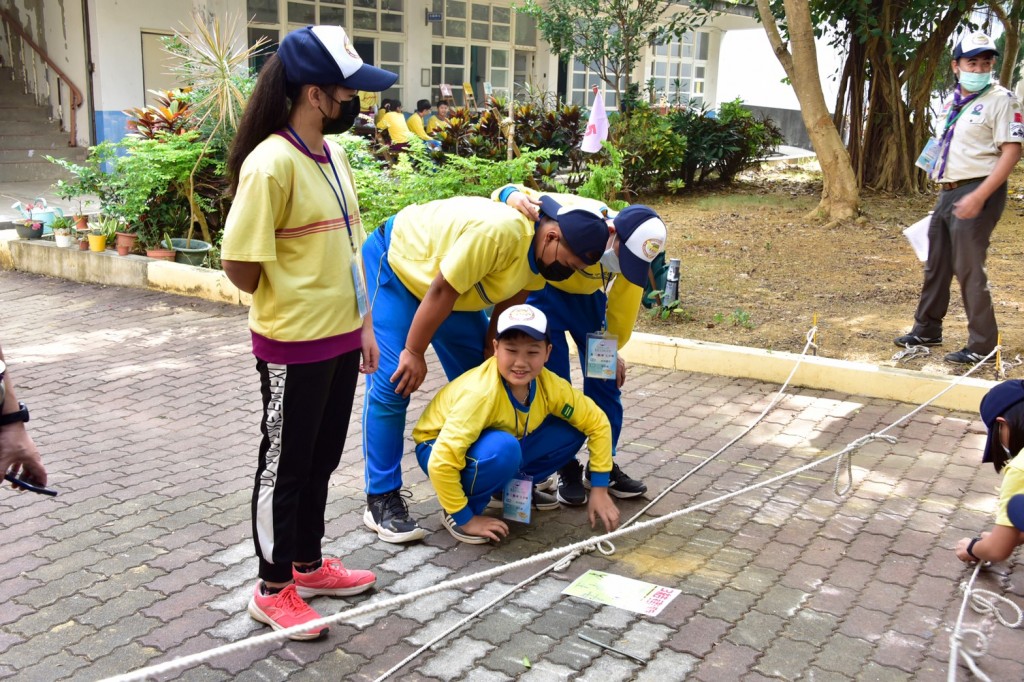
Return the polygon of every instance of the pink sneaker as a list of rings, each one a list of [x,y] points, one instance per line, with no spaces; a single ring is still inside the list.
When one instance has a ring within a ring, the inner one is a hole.
[[[305,602],[299,595],[294,584],[285,588],[278,593],[266,595],[261,593],[259,582],[248,605],[248,612],[253,619],[270,626],[275,630],[279,630],[319,619],[320,615]],[[318,638],[328,632],[328,628],[324,626],[320,628],[291,634],[289,638],[293,640],[309,640]]]
[[[312,573],[303,573],[293,569],[293,577],[298,595],[305,599],[314,596],[348,596],[361,593],[371,588],[375,584],[376,578],[372,572],[365,570],[350,570],[345,568],[339,559],[323,559],[321,567]]]

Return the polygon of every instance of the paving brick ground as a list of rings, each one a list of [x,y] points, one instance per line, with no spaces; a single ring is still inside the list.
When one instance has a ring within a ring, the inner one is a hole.
[[[243,309],[141,290],[106,288],[0,271],[0,335],[59,496],[55,500],[0,490],[0,524],[4,556],[0,572],[0,677],[22,680],[95,680],[265,632],[244,613],[256,566],[250,547],[248,505],[258,431],[256,380]],[[833,494],[829,465],[620,541],[615,556],[587,555],[517,593],[402,670],[395,680],[874,680],[945,679],[951,626],[959,608],[959,584],[969,574],[950,552],[956,540],[989,525],[998,481],[990,468],[976,466],[985,435],[976,415],[929,409],[895,431],[898,443],[872,442],[855,456],[855,486],[845,499]],[[361,525],[362,469],[357,418],[340,468],[332,480],[326,548],[353,565],[377,570],[378,590],[370,597],[313,602],[326,615],[589,537],[582,510],[543,512],[531,528],[517,526],[501,546],[461,546],[442,530],[429,484],[408,456],[405,469],[414,512],[432,532],[423,543],[405,548],[381,542]],[[179,674],[185,680],[373,679],[435,635],[533,572],[537,566],[334,626],[325,640],[263,647],[217,658]],[[774,385],[634,366],[630,371],[620,462],[658,493],[752,422],[778,389]],[[912,406],[827,392],[797,390],[749,435],[670,494],[651,511],[660,515],[791,469],[898,419]],[[683,594],[652,619],[560,595],[567,583],[591,567],[678,588]],[[1024,679],[1024,650],[1019,632],[987,625],[993,640],[981,667],[994,679]],[[1022,601],[1024,576],[1013,561],[985,570],[979,585]],[[649,660],[645,666],[603,651],[576,637],[582,632]],[[414,415],[443,380],[437,364],[412,405]],[[641,501],[625,501],[625,516],[639,510]]]

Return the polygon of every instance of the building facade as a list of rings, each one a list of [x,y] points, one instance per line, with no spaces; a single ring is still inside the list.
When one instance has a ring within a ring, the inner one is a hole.
[[[236,40],[251,43],[264,36],[274,45],[290,30],[313,23],[344,25],[364,60],[400,74],[396,85],[383,96],[399,99],[409,111],[418,99],[438,100],[442,84],[452,85],[452,96],[457,104],[465,102],[464,83],[480,103],[488,93],[507,94],[510,88],[519,96],[523,91],[555,93],[560,99],[588,106],[594,84],[605,90],[607,107],[616,108],[615,94],[583,63],[560,64],[540,35],[533,18],[516,12],[511,0],[195,0],[69,0],[61,3],[32,0],[6,0],[7,8],[85,94],[85,105],[77,111],[79,145],[120,139],[126,130],[124,109],[141,106],[152,100],[147,91],[173,88],[178,84],[168,68],[168,56],[162,49],[161,37],[191,30],[193,11],[210,21],[219,16],[226,25],[233,16],[240,27]],[[643,85],[653,78],[657,96],[669,101],[692,101],[716,107],[719,52],[725,31],[758,26],[744,7],[715,16],[706,26],[661,45],[648,46],[632,78]]]

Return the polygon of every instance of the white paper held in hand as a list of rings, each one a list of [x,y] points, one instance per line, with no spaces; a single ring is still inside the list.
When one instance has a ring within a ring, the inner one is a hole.
[[[923,262],[927,260],[929,247],[928,233],[928,229],[932,216],[930,212],[927,216],[916,222],[903,230],[903,234],[905,235],[919,260]]]

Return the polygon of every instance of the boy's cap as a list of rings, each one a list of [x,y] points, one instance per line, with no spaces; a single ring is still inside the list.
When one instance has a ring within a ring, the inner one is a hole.
[[[608,241],[609,233],[605,218],[597,212],[581,207],[571,207],[563,206],[549,196],[545,195],[540,198],[540,212],[558,222],[561,233],[570,249],[589,266],[598,262],[605,250]]]
[[[618,257],[620,268],[626,279],[637,286],[644,287],[648,281],[648,272],[651,261],[664,249],[667,236],[667,229],[665,224],[654,210],[645,205],[632,205],[620,211],[613,220],[616,231],[621,241]]]
[[[283,63],[287,80],[294,85],[317,84],[323,85],[334,84],[357,90],[373,92],[388,90],[397,80],[397,74],[366,64],[355,50],[344,29],[339,26],[320,25],[306,27],[290,32],[281,42],[277,52],[278,57]]]
[[[987,35],[981,32],[974,32],[966,35],[956,46],[953,51],[952,56],[953,60],[976,56],[983,53],[991,52],[999,57],[999,52],[996,48],[994,41]]]
[[[519,331],[537,340],[547,340],[547,320],[545,314],[537,308],[527,304],[521,304],[509,307],[499,315],[496,330],[498,336],[510,331]]]
[[[980,406],[980,415],[988,430],[988,436],[983,455],[983,462],[992,462],[997,449],[999,452],[999,458],[1004,459],[1002,455],[1002,448],[999,438],[999,430],[996,424],[996,419],[1004,414],[1013,406],[1024,401],[1024,380],[1015,379],[1003,381],[992,388],[982,399]]]
[[[1011,497],[1007,505],[1007,514],[1014,527],[1021,531],[1024,531],[1024,494],[1016,494]]]

